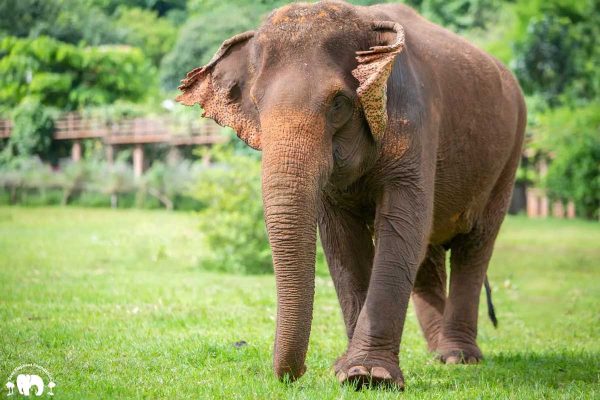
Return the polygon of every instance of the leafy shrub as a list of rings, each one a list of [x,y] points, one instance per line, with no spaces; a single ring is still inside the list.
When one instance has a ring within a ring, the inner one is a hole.
[[[20,157],[27,157],[35,154],[43,156],[47,153],[51,146],[54,129],[54,115],[38,101],[34,99],[28,98],[17,107],[13,113],[13,121],[14,125],[11,134],[9,143],[2,157],[5,163],[15,154]]]
[[[548,112],[540,118],[539,132],[534,146],[543,151],[550,153],[552,157],[545,180],[545,184],[551,197],[564,200],[573,199],[579,216],[589,218],[598,218],[600,210],[600,103],[592,103],[586,107],[578,108],[576,111],[565,107]]]
[[[214,165],[201,171],[192,195],[206,207],[200,212],[199,227],[205,236],[209,251],[201,256],[202,266],[208,269],[225,272],[247,274],[261,274],[273,272],[271,253],[264,220],[261,185],[261,171],[259,153],[255,152],[251,157],[245,150],[239,150],[231,143],[221,145],[211,152],[216,161]],[[328,272],[323,251],[319,241],[317,241],[316,274],[320,276],[328,276]]]
[[[102,163],[98,169],[91,172],[95,175],[91,179],[91,185],[92,190],[110,197],[110,204],[112,208],[117,208],[119,201],[119,195],[132,192],[135,190],[134,174],[132,168],[123,160],[117,160],[112,164],[106,163]]]
[[[61,173],[57,175],[57,186],[63,190],[63,198],[60,204],[65,205],[69,203],[73,196],[81,193],[84,189],[84,185],[91,180],[91,178],[95,169],[92,165],[94,161],[78,162],[69,161],[63,162],[60,168],[61,169]]]
[[[12,159],[6,163],[0,164],[0,188],[5,189],[8,194],[8,202],[13,205],[23,200],[22,195],[29,189],[37,190],[39,195],[44,197],[47,189],[52,187],[54,177],[49,167],[41,162],[40,158],[34,157],[18,157]]]
[[[209,269],[235,273],[272,273],[271,255],[263,215],[260,174],[260,163],[254,159],[238,155],[231,151],[217,150],[215,154],[217,163],[201,172],[194,191],[194,196],[207,206],[200,212],[200,228],[205,235],[210,251],[202,256],[203,266]]]
[[[178,195],[186,195],[191,189],[194,183],[198,178],[200,167],[198,163],[194,163],[188,160],[185,160],[173,165],[168,165],[159,161],[155,161],[152,166],[145,174],[141,182],[141,186],[140,190],[150,195],[158,200],[166,209],[171,210],[175,208],[175,201]]]

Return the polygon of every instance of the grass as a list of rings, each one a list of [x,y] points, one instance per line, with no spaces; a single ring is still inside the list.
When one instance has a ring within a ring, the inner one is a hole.
[[[508,218],[500,235],[489,273],[501,326],[495,330],[485,316],[485,307],[481,307],[479,342],[487,358],[478,366],[445,366],[432,361],[417,326],[414,310],[410,309],[401,352],[401,363],[408,386],[403,394],[378,390],[355,391],[338,385],[329,367],[345,346],[341,316],[330,278],[318,277],[314,317],[306,374],[299,382],[287,386],[277,381],[271,373],[271,355],[276,307],[273,276],[238,276],[204,272],[197,259],[204,250],[195,214],[148,211],[63,208],[4,208],[0,209],[0,383],[4,389],[5,380],[15,367],[28,363],[42,364],[54,375],[56,399],[131,398],[273,399],[278,398],[335,399],[449,399],[598,398],[600,394],[600,224],[591,222]],[[249,345],[236,349],[234,342],[245,340]]]

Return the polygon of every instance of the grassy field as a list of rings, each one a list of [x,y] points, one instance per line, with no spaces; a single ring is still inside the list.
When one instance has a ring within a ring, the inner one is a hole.
[[[270,276],[237,276],[204,272],[197,258],[204,249],[195,214],[66,208],[6,208],[0,208],[0,384],[5,396],[4,382],[15,367],[28,363],[42,364],[54,375],[56,399],[129,398],[275,399],[280,398],[333,399],[376,399],[397,398],[412,399],[599,398],[600,390],[600,224],[574,221],[507,219],[499,238],[489,274],[501,325],[495,330],[481,309],[479,342],[487,359],[478,366],[445,366],[433,361],[426,349],[411,307],[401,351],[401,361],[408,387],[404,393],[369,390],[358,392],[339,386],[329,366],[345,347],[341,316],[330,278],[318,276],[313,328],[307,363],[309,372],[298,382],[287,386],[278,382],[271,373],[271,356],[275,311],[274,277]],[[245,340],[249,345],[236,349],[234,342]]]

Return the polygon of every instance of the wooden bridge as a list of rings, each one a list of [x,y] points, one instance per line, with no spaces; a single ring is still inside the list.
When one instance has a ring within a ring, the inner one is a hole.
[[[141,176],[144,168],[144,145],[162,143],[172,146],[209,145],[224,142],[227,138],[220,133],[221,127],[211,120],[198,118],[192,121],[179,119],[170,116],[130,118],[112,122],[108,122],[97,118],[84,118],[75,113],[69,113],[55,121],[54,139],[72,141],[71,158],[75,161],[80,160],[82,155],[81,140],[90,139],[100,139],[104,143],[108,160],[112,163],[115,146],[133,145],[133,163],[136,176]],[[0,120],[0,138],[9,138],[12,130],[12,122],[8,120]]]

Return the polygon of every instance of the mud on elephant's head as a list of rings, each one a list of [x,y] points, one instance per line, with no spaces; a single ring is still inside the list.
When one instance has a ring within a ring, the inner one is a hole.
[[[205,116],[234,129],[240,138],[253,148],[261,150],[278,141],[290,141],[285,132],[291,129],[306,137],[296,139],[315,141],[323,158],[319,162],[338,168],[350,175],[346,179],[352,180],[368,160],[369,144],[376,144],[383,136],[387,123],[386,100],[386,85],[394,60],[404,47],[404,32],[399,24],[366,18],[358,8],[345,3],[328,1],[315,4],[294,4],[275,10],[258,30],[239,34],[225,41],[209,63],[188,73],[180,87],[183,92],[177,100],[189,106],[199,102],[205,112]],[[301,127],[309,122],[311,128]],[[292,128],[293,123],[302,125]]]
[[[266,222],[272,249],[278,289],[278,317],[275,350],[275,369],[278,376],[298,377],[303,373],[312,313],[317,205],[321,191],[327,181],[343,187],[350,185],[375,161],[387,124],[386,95],[388,78],[395,60],[404,48],[404,33],[400,24],[371,18],[362,9],[342,2],[322,2],[315,4],[294,4],[275,10],[258,30],[239,34],[225,41],[209,63],[188,73],[181,86],[178,101],[186,105],[201,104],[206,116],[233,128],[249,146],[263,151],[263,195]]]

